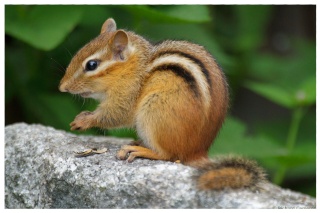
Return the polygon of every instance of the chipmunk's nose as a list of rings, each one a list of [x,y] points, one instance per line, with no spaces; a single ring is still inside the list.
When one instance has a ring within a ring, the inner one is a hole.
[[[60,91],[62,92],[66,92],[70,91],[66,88],[67,84],[64,82],[65,83],[60,83],[59,88]]]

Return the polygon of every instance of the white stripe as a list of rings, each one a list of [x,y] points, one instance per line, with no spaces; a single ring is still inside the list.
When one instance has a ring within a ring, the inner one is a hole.
[[[91,55],[85,59],[82,63],[82,67],[81,67],[74,73],[72,77],[74,81],[76,79],[83,74],[83,70],[85,70],[85,67],[88,61],[94,59],[100,59],[101,55],[105,54],[106,50],[104,49],[103,49],[98,52],[92,55]],[[84,75],[91,76],[96,74],[102,70],[101,68],[103,64],[101,63],[95,71],[85,72]],[[105,66],[102,67],[105,68]]]
[[[115,61],[107,61],[100,63],[96,70],[92,71],[85,72],[85,75],[88,76],[92,76],[97,74],[102,71],[107,70],[105,69],[109,67],[113,64],[117,62]]]
[[[106,54],[106,50],[104,49],[103,49],[99,51],[92,55],[91,55],[85,59],[82,63],[82,67],[85,68],[86,65],[89,60],[96,59],[100,59],[101,55]]]
[[[104,70],[109,66],[111,66],[109,65],[115,62],[113,61],[106,61],[101,63],[100,63],[96,70],[87,72],[85,72],[86,77],[87,76],[91,76],[95,75]],[[88,61],[95,59],[100,60],[102,55],[106,54],[106,49],[103,49],[88,57],[83,61],[82,66],[83,70],[84,70]]]
[[[96,70],[87,72],[85,72],[86,77],[87,76],[93,76],[97,74],[102,71],[107,70],[105,69],[112,65],[116,63],[118,61],[111,59],[107,61],[102,61],[99,65]],[[106,54],[106,49],[103,49],[98,52],[90,56],[84,60],[82,64],[82,68],[85,69],[85,67],[88,61],[90,60],[97,59],[99,60],[102,57],[100,56]],[[131,45],[128,45],[128,52],[127,54],[133,53],[135,51],[135,47]],[[79,74],[84,71],[81,70],[76,72],[81,72],[76,76],[81,75]]]
[[[188,71],[190,72],[190,73],[195,79],[201,91],[202,96],[203,96],[204,103],[206,110],[210,105],[210,100],[211,98],[209,90],[209,86],[206,78],[200,67],[194,62],[191,60],[182,56],[174,54],[166,55],[164,55],[154,60],[150,69],[149,72],[155,67],[160,66],[158,65],[173,64],[178,64]]]

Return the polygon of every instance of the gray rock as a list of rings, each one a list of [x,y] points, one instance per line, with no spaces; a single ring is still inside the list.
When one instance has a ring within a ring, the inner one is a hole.
[[[108,137],[86,136],[79,136],[40,125],[29,125],[21,123],[5,127],[5,208],[315,208],[316,204],[315,199],[305,195],[278,187],[270,183],[265,183],[263,191],[257,192],[246,190],[200,191],[196,188],[194,178],[195,170],[186,166],[169,162],[138,159],[131,163],[124,161],[117,160],[115,156],[120,146],[129,142],[129,139],[120,139]],[[73,152],[95,147],[100,148],[105,147],[109,149],[107,153],[80,158],[76,158]]]

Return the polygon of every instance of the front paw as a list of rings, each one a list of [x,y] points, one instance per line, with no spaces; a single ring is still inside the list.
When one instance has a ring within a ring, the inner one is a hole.
[[[94,113],[92,112],[87,111],[83,111],[75,117],[74,121],[70,123],[71,129],[72,130],[76,130],[83,131],[91,127],[92,125],[93,117]]]

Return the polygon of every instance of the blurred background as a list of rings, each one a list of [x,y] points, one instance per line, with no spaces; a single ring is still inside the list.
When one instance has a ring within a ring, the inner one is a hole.
[[[267,171],[269,180],[280,186],[316,196],[316,17],[316,5],[263,5],[259,6],[229,5],[172,5],[168,6],[126,5],[73,6],[5,5],[5,125],[19,122],[38,123],[69,131],[69,124],[77,114],[84,110],[94,110],[97,104],[94,100],[88,100],[58,92],[58,85],[71,58],[82,46],[99,34],[102,24],[110,16],[116,20],[118,27],[134,31],[152,42],[167,39],[182,39],[194,42],[205,46],[221,66],[226,74],[230,85],[231,104],[228,117],[218,137],[210,150],[210,155],[236,153],[257,160]],[[102,130],[94,129],[81,134],[97,134],[136,138],[134,130]]]

